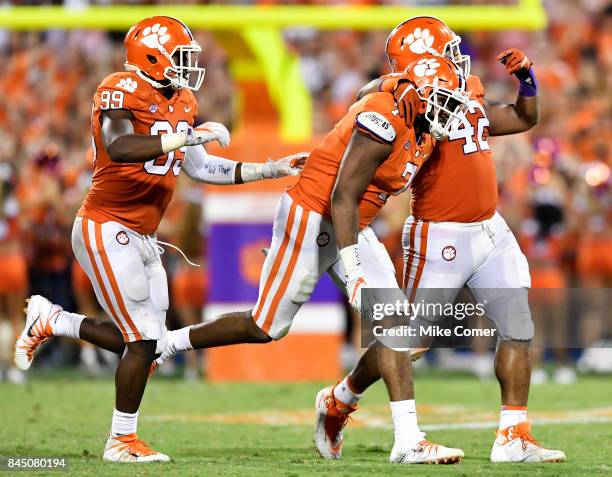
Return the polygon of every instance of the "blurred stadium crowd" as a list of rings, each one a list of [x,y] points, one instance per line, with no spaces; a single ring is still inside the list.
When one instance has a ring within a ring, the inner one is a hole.
[[[541,117],[539,125],[527,134],[491,139],[498,170],[501,211],[520,240],[530,264],[534,288],[609,287],[612,279],[612,206],[610,140],[612,89],[612,8],[600,0],[548,1],[549,26],[544,32],[473,32],[462,34],[462,48],[472,56],[472,72],[481,77],[489,99],[513,101],[517,85],[494,60],[497,53],[510,46],[523,49],[534,62],[541,89]],[[0,51],[4,60],[0,73],[0,319],[21,328],[23,298],[37,292],[72,310],[100,316],[87,279],[73,259],[70,243],[72,221],[90,182],[92,171],[89,122],[92,95],[101,79],[111,72],[123,69],[122,36],[100,31],[53,31],[39,32],[0,32]],[[286,43],[300,55],[305,80],[315,99],[314,126],[317,133],[324,133],[342,116],[362,85],[389,70],[383,50],[388,31],[359,32],[294,29],[285,31]],[[228,70],[227,53],[209,33],[197,32],[198,40],[204,47],[203,63],[207,70],[204,86],[198,94],[202,119],[219,121],[231,126],[236,120],[235,88]],[[203,193],[184,182],[160,230],[160,238],[176,243],[191,257],[205,257],[206,227],[200,215]],[[173,306],[169,317],[170,327],[199,320],[198,308],[205,302],[206,272],[188,271],[177,263],[169,263]],[[408,204],[398,199],[386,209],[375,226],[394,257],[401,263],[400,232]],[[555,343],[544,343],[562,350],[572,320],[589,321],[588,311],[563,321],[557,317],[570,314],[567,302],[556,301]],[[607,323],[585,327],[585,342],[593,343],[605,338]],[[82,360],[95,368],[98,359],[92,349],[82,350]],[[78,349],[72,354],[60,353],[48,362],[77,361]],[[431,4],[466,3],[449,1],[410,2],[392,1],[380,3]],[[557,358],[564,361],[569,357],[559,350]]]

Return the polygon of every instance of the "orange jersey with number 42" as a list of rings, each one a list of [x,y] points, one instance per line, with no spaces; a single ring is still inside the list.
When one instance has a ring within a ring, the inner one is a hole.
[[[430,157],[414,180],[412,186],[413,193],[412,214],[417,218],[430,221],[445,221],[467,223],[480,221],[491,218],[495,212],[498,200],[498,191],[495,166],[487,139],[489,134],[489,122],[484,111],[484,89],[478,77],[470,76],[467,82],[468,89],[471,93],[468,109],[463,116],[463,120],[447,139],[438,143]]]
[[[152,135],[186,131],[189,126],[193,126],[198,109],[195,97],[190,90],[184,89],[176,91],[172,98],[168,99],[157,89],[133,72],[120,72],[109,75],[99,86],[95,94],[91,120],[92,124],[94,160],[94,174],[91,187],[78,214],[100,223],[116,221],[141,234],[150,234],[155,232],[172,196],[180,170],[185,147],[142,163],[123,163],[113,162],[104,147],[101,133],[102,111],[114,109],[129,110],[133,116],[132,122],[135,134]]]
[[[414,128],[408,128],[403,118],[399,117],[397,107],[391,93],[381,92],[368,95],[351,106],[348,112],[334,127],[311,153],[297,183],[289,191],[289,195],[307,210],[312,210],[331,220],[331,197],[341,162],[346,148],[355,129],[369,136],[376,141],[391,145],[392,149],[388,157],[378,168],[370,184],[361,199],[359,207],[360,228],[364,228],[371,223],[390,195],[396,195],[406,190],[433,148],[433,141],[429,135],[423,135],[421,143],[417,144]]]

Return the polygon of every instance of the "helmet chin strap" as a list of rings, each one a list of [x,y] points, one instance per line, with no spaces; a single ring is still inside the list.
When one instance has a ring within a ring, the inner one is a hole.
[[[132,69],[128,69],[126,64],[126,69],[129,71],[135,71],[138,76],[149,83],[154,87],[158,89],[163,89],[167,88],[173,84],[169,83],[171,84],[164,84],[157,81],[153,79],[137,68]]]

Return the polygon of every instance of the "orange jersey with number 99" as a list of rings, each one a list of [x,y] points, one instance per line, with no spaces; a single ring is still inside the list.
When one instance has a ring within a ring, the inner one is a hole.
[[[142,163],[120,163],[112,161],[103,144],[101,128],[103,111],[117,109],[129,110],[133,116],[132,122],[135,134],[152,135],[185,131],[194,124],[198,109],[194,94],[188,89],[177,90],[171,99],[167,99],[159,90],[133,72],[120,72],[109,75],[99,86],[95,94],[91,120],[92,124],[94,160],[94,174],[91,187],[78,214],[100,223],[116,221],[141,234],[151,234],[155,232],[171,199],[184,156],[185,147]]]

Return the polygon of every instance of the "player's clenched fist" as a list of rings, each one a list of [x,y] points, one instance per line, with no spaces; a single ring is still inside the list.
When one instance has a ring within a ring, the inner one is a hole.
[[[522,70],[527,72],[532,65],[532,62],[528,59],[524,52],[518,49],[514,48],[510,48],[502,52],[497,56],[497,60],[506,66],[507,72],[510,74],[516,74]]]
[[[509,74],[514,74],[520,82],[519,95],[525,97],[535,97],[538,93],[538,86],[534,71],[532,67],[532,63],[523,52],[515,48],[511,48],[499,54],[497,58],[501,63],[505,65]]]
[[[189,130],[187,134],[187,140],[185,145],[190,146],[202,144],[213,141],[217,141],[222,147],[228,146],[230,142],[230,134],[226,127],[223,124],[215,122],[206,122]]]
[[[367,284],[365,279],[359,256],[358,244],[344,247],[339,253],[345,270],[347,295],[350,304],[354,309],[361,313],[361,293],[363,288],[367,288]]]

